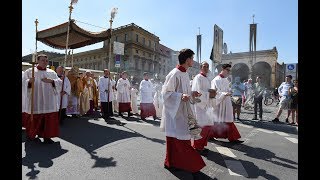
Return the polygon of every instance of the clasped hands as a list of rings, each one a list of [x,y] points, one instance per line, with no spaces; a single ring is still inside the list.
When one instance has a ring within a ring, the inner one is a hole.
[[[181,100],[185,102],[189,101],[192,96],[192,98],[199,97],[202,95],[202,94],[196,91],[192,91],[191,96],[187,94],[182,94],[181,99]]]

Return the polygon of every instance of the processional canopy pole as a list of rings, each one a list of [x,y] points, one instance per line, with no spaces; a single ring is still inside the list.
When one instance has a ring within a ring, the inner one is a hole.
[[[67,54],[68,50],[69,36],[70,26],[71,20],[71,16],[73,8],[73,6],[72,5],[78,2],[76,1],[78,0],[71,0],[69,7],[69,17],[68,21],[67,34],[66,41],[65,56],[64,63],[64,67],[66,67],[66,64],[68,53]]]
[[[35,45],[35,51],[32,55],[32,62],[31,60],[32,68],[32,73],[31,90],[31,107],[30,118],[31,122],[33,122],[33,118],[34,104],[34,67],[36,63],[37,65],[36,57],[37,59],[37,38],[36,38]],[[37,37],[37,32],[38,32],[37,28],[38,24],[38,19],[35,20],[36,32],[36,37]]]

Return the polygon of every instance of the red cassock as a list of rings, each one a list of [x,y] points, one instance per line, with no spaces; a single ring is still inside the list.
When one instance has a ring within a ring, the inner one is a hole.
[[[191,145],[191,141],[189,140],[180,140],[173,137],[170,137],[166,136],[166,156],[165,160],[164,165],[168,167],[172,167],[180,169],[194,173],[200,171],[205,165],[205,164],[201,156]]]
[[[145,118],[151,116],[156,116],[156,112],[155,107],[153,103],[140,103],[140,110],[141,110],[140,114],[141,118]]]
[[[233,122],[222,122],[220,123],[214,123],[214,124],[212,127],[211,125],[212,129],[210,136],[210,138],[226,138],[230,141],[234,141],[239,139],[240,138],[241,138],[240,134]]]

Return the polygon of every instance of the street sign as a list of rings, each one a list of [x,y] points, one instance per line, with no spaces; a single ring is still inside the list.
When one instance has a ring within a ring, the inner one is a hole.
[[[124,43],[119,42],[115,41],[114,40],[114,44],[113,53],[115,54],[124,55]]]
[[[121,55],[117,54],[115,54],[115,66],[116,68],[120,68],[120,65]]]

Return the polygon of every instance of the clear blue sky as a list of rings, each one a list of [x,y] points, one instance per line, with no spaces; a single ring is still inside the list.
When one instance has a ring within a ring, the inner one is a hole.
[[[247,52],[249,49],[249,24],[252,23],[252,15],[255,14],[255,23],[257,23],[257,50],[264,50],[271,49],[276,45],[278,52],[278,63],[298,63],[298,0],[183,0],[84,0],[79,0],[74,6],[72,14],[72,18],[82,22],[89,23],[98,27],[90,26],[82,23],[78,23],[79,26],[93,32],[97,32],[105,30],[99,27],[109,28],[110,12],[113,7],[118,7],[118,13],[115,18],[113,24],[113,28],[132,23],[134,23],[152,33],[156,34],[160,39],[160,43],[174,50],[179,50],[183,48],[192,48],[196,53],[196,36],[199,32],[198,26],[202,35],[202,60],[209,60],[211,50],[213,43],[213,28],[216,23],[223,31],[223,41],[227,43],[228,47],[228,51],[237,52]],[[35,19],[39,20],[38,30],[42,30],[62,23],[68,21],[70,0],[22,0],[22,55],[26,55],[35,50]],[[64,50],[57,50],[38,42],[38,51],[44,50],[64,53]],[[97,44],[74,50],[75,53],[102,47],[102,43]]]

